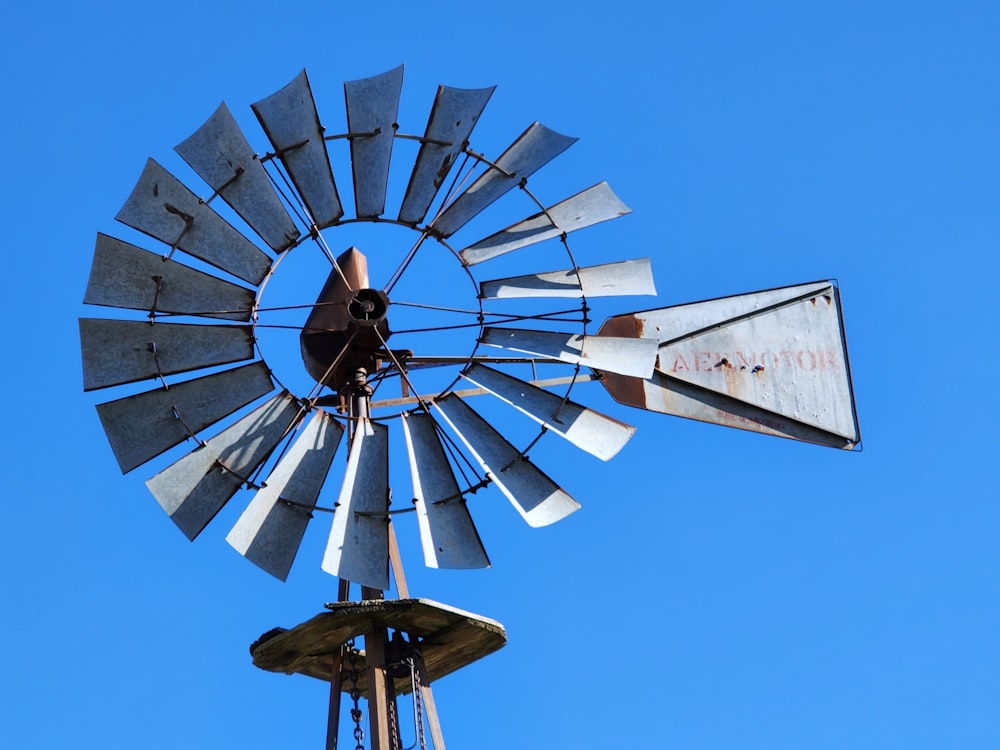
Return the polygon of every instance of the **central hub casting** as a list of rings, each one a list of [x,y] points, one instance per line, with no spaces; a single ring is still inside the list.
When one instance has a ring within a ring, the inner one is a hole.
[[[384,321],[389,303],[387,296],[380,290],[366,288],[358,291],[348,305],[348,311],[353,323],[359,328],[376,326]]]
[[[360,251],[352,247],[337,259],[337,264],[328,277],[300,334],[300,346],[304,364],[308,372],[318,382],[340,392],[348,385],[354,372],[360,368],[373,373],[381,364],[380,354],[384,353],[385,343],[392,334],[385,319],[390,302],[384,292],[369,287],[367,260]]]

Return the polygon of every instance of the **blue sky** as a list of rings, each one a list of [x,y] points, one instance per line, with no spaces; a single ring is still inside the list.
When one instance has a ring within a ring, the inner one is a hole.
[[[529,530],[494,489],[471,505],[493,563],[488,571],[432,571],[421,566],[415,523],[399,523],[410,592],[500,620],[509,631],[507,648],[435,686],[445,734],[451,747],[983,748],[1000,746],[998,472],[991,445],[997,420],[996,251],[1000,237],[999,9],[993,3],[671,3],[513,2],[490,7],[469,4],[173,3],[32,3],[6,11],[0,37],[4,98],[6,245],[4,390],[6,507],[0,551],[0,636],[7,647],[0,679],[0,745],[12,748],[321,747],[327,692],[319,682],[258,671],[246,649],[266,629],[303,622],[336,596],[336,581],[318,569],[326,529],[315,523],[287,584],[274,581],[231,551],[222,517],[192,544],[177,531],[143,486],[149,466],[122,478],[93,408],[105,395],[82,393],[76,317],[98,314],[81,304],[97,231],[128,236],[113,220],[149,156],[180,166],[172,148],[197,128],[224,98],[250,132],[250,106],[307,68],[325,121],[343,122],[342,83],[406,64],[401,116],[420,131],[436,85],[498,86],[471,146],[495,156],[534,119],[581,139],[532,182],[551,202],[605,179],[634,213],[580,234],[573,247],[588,263],[651,256],[660,296],[609,302],[611,314],[826,278],[839,279],[865,451],[847,454],[616,406],[596,385],[574,390],[574,398],[638,426],[638,436],[607,465],[544,439],[531,456],[582,502],[583,510],[553,527]],[[403,457],[396,452],[392,480],[409,493]]]

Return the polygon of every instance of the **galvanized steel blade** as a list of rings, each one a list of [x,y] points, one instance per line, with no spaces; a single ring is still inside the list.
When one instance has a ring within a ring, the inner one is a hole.
[[[534,420],[588,453],[606,461],[615,456],[635,433],[635,428],[622,422],[590,409],[502,372],[479,364],[474,364],[461,376],[497,396]]]
[[[536,122],[531,125],[496,161],[496,168],[490,167],[447,207],[444,211],[431,225],[437,233],[446,238],[451,236],[481,211],[572,145],[579,139],[562,135]]]
[[[489,567],[490,563],[441,443],[434,421],[428,414],[421,412],[401,414],[407,447],[419,528],[425,563],[430,568],[464,569]]]
[[[577,363],[597,369],[638,377],[648,377],[652,374],[658,351],[658,342],[650,339],[604,336],[597,336],[507,328],[485,327],[479,341],[483,344],[513,350],[570,363]]]
[[[843,437],[853,442],[859,440],[837,294],[834,286],[829,285],[806,299],[751,315],[720,321],[715,328],[663,345],[660,350],[660,370],[670,376],[737,399],[782,416]]]
[[[224,101],[206,122],[186,140],[176,146],[175,150],[236,213],[275,251],[284,250],[294,243],[300,233],[269,179],[255,152],[236,122]]]
[[[385,199],[403,77],[403,65],[380,75],[344,83],[352,165],[356,213],[359,218],[379,217],[385,210]]]
[[[254,341],[251,326],[177,324],[134,321],[81,318],[79,322],[83,363],[84,390],[88,391],[160,376],[252,359],[254,355]]]
[[[300,74],[281,90],[251,105],[253,110],[317,227],[324,228],[336,222],[344,213],[333,175],[324,135],[307,75],[304,69]]]
[[[300,546],[308,523],[344,432],[343,426],[322,409],[317,411],[269,475],[226,538],[227,542],[246,558],[280,580],[285,580]]]
[[[533,527],[545,526],[558,521],[580,508],[579,504],[504,438],[477,413],[455,394],[448,394],[435,402],[434,406],[526,522]]]
[[[606,181],[593,186],[480,241],[462,250],[460,254],[466,265],[474,265],[530,245],[628,214],[632,211],[614,194]]]
[[[339,578],[380,590],[388,589],[388,428],[384,425],[362,418],[358,423],[352,442],[342,489],[337,503],[330,534],[321,569]]]
[[[297,400],[285,391],[271,399],[147,481],[146,486],[181,531],[191,540],[195,538],[267,458],[286,434],[300,412]]]
[[[274,389],[267,366],[261,361],[173,385],[168,389],[160,388],[97,405],[97,411],[122,472],[126,473],[230,414]]]
[[[655,295],[656,291],[648,258],[644,258],[594,266],[548,272],[484,281],[480,283],[480,299],[528,298],[595,297]]]
[[[152,159],[148,159],[137,184],[116,217],[121,222],[254,285],[259,284],[270,268],[271,260],[266,254],[245,237],[170,173]]]
[[[107,235],[98,234],[84,302],[88,304],[172,314],[182,314],[246,322],[250,319],[255,297],[253,291],[186,266]]]
[[[423,221],[429,207],[459,155],[468,145],[468,139],[496,87],[480,89],[463,89],[439,86],[414,168],[409,181],[398,217],[400,221],[416,225]]]

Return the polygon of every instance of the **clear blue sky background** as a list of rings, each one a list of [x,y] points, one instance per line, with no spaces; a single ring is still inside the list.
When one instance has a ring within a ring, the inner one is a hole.
[[[325,121],[343,122],[341,83],[407,63],[403,111],[420,131],[436,84],[499,87],[485,117],[488,138],[472,145],[495,155],[533,119],[582,140],[543,172],[552,201],[606,178],[635,213],[578,239],[588,261],[652,256],[660,297],[626,302],[625,311],[835,276],[841,285],[865,449],[854,455],[616,407],[595,386],[574,395],[638,426],[638,437],[609,465],[555,446],[532,454],[583,503],[583,511],[550,529],[527,529],[498,494],[477,496],[473,507],[495,567],[483,572],[432,572],[421,567],[414,523],[400,524],[411,592],[501,620],[510,632],[508,648],[437,684],[436,695],[449,747],[889,748],[1000,747],[1000,563],[997,459],[997,248],[1000,243],[1000,7],[991,2],[677,2],[337,3],[60,3],[38,0],[4,11],[0,32],[5,156],[3,342],[4,502],[0,556],[0,746],[10,748],[322,747],[327,691],[316,681],[261,672],[251,665],[246,647],[264,630],[305,620],[335,596],[335,581],[318,569],[326,529],[317,524],[287,585],[272,580],[228,548],[222,522],[189,544],[143,488],[148,466],[122,479],[94,411],[102,395],[81,393],[77,322],[96,232],[121,233],[113,220],[148,156],[179,165],[171,151],[225,99],[244,123],[254,124],[248,106],[308,68]]]

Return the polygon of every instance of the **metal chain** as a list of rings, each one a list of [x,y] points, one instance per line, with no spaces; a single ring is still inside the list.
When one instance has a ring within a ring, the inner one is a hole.
[[[396,699],[394,698],[387,702],[387,718],[390,740],[391,750],[402,750],[401,745],[400,730],[399,726]]]
[[[411,669],[411,679],[413,687],[413,696],[417,737],[420,750],[426,750],[426,742],[424,734],[424,726],[422,708],[422,700],[420,676],[419,670],[416,665],[415,659],[411,657],[409,661]]]
[[[350,671],[349,675],[351,688],[350,693],[353,705],[351,712],[351,716],[355,725],[353,734],[356,741],[355,750],[364,750],[364,731],[362,727],[362,713],[359,707],[359,702],[361,694],[358,688],[358,677],[357,660],[358,652],[355,647],[355,639],[351,638],[345,645],[349,656]]]

